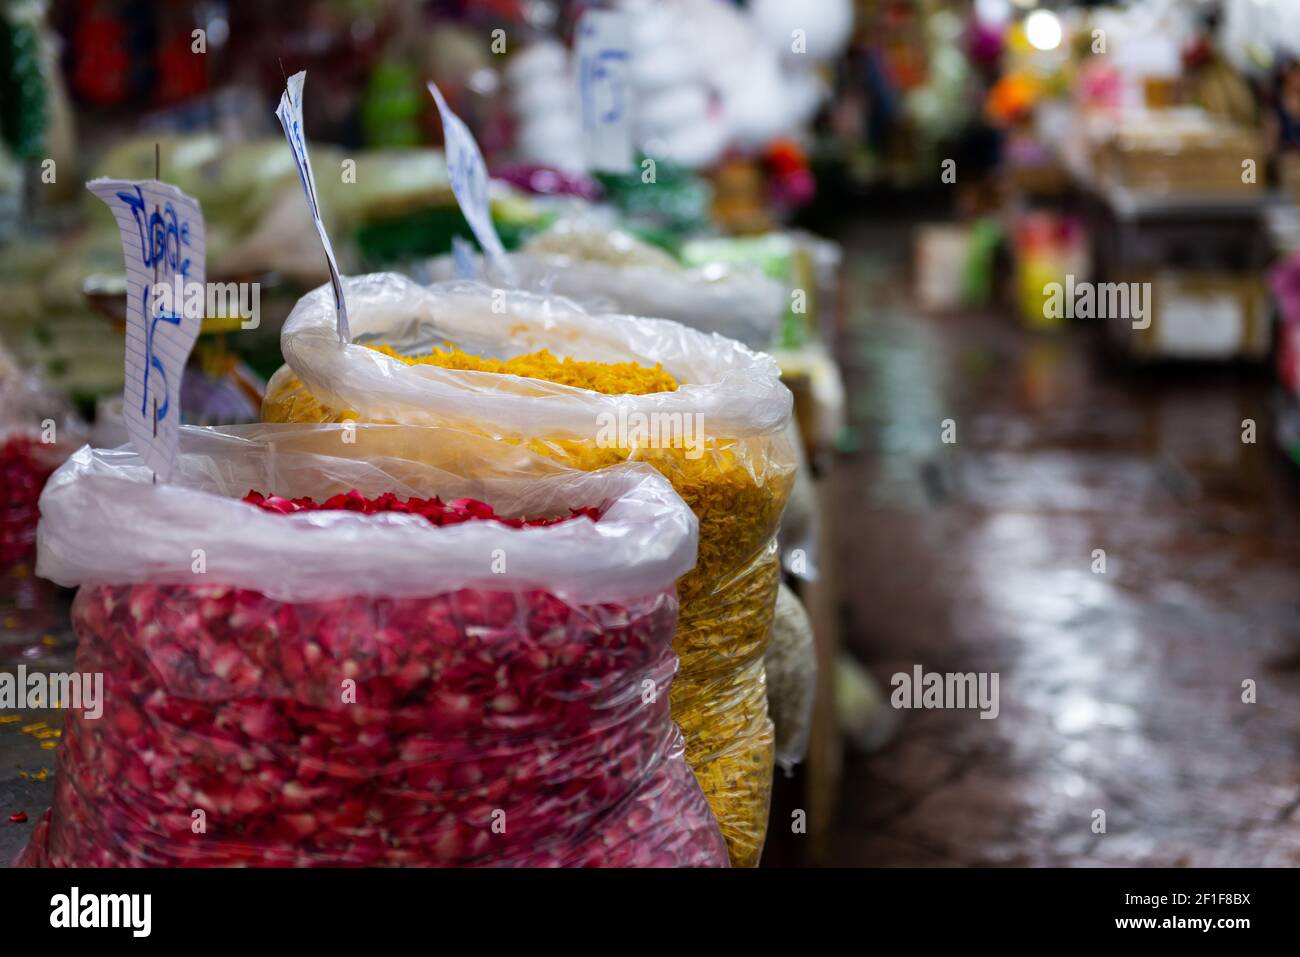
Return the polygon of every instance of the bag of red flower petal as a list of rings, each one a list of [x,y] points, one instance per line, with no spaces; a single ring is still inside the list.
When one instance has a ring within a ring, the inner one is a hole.
[[[41,500],[38,574],[81,587],[72,611],[79,641],[77,671],[103,673],[103,715],[71,710],[65,722],[54,803],[21,860],[25,864],[91,866],[327,865],[726,866],[726,848],[668,714],[676,607],[673,582],[695,562],[697,521],[666,480],[644,464],[580,473],[485,439],[450,433],[414,442],[409,427],[349,425],[183,428],[174,482],[156,485],[134,451],[82,449],[52,477]],[[394,454],[414,443],[424,449],[420,462]]]
[[[25,370],[0,341],[0,618],[5,622],[0,634],[0,647],[11,642],[25,645],[42,633],[56,630],[62,614],[55,587],[32,577],[39,496],[47,478],[84,440],[84,426],[66,399],[34,373]]]
[[[270,379],[263,419],[281,422],[357,421],[436,426],[520,445],[574,469],[600,469],[625,460],[647,463],[667,477],[700,521],[699,561],[677,584],[681,606],[674,645],[682,663],[673,688],[673,717],[685,734],[686,754],[729,844],[733,866],[758,866],[769,818],[775,752],[773,727],[768,714],[763,659],[772,628],[780,570],[776,534],[797,466],[790,433],[793,399],[774,360],[734,341],[666,320],[590,313],[563,297],[462,282],[423,287],[392,273],[349,278],[345,283],[353,343],[340,344],[329,286],[303,296],[284,325],[280,342],[287,364]]]

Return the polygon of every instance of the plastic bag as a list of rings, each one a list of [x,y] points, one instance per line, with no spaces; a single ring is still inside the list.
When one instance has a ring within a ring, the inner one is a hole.
[[[681,609],[674,646],[682,662],[673,691],[673,715],[685,735],[688,761],[699,777],[737,865],[756,865],[765,836],[773,763],[772,727],[767,712],[762,660],[769,636],[779,574],[775,533],[793,478],[796,460],[786,434],[793,403],[773,361],[733,341],[663,320],[588,314],[570,300],[463,283],[421,287],[396,275],[380,274],[346,281],[350,323],[357,343],[341,346],[334,329],[333,298],[324,286],[303,298],[285,323],[281,344],[288,364],[271,379],[263,412],[268,421],[374,421],[450,427],[520,445],[574,468],[590,470],[629,460],[647,462],[666,476],[700,520],[699,561],[678,584]],[[543,349],[589,361],[660,363],[683,384],[675,391],[640,395],[607,395],[533,379],[404,363],[359,343],[385,343],[408,355],[426,351],[447,341],[473,353],[503,358]],[[634,427],[643,422],[677,423],[681,442],[633,442]]]
[[[641,240],[626,232],[586,219],[569,217],[558,221],[524,243],[524,251],[541,256],[563,256],[575,261],[632,267],[640,266],[672,271],[683,271],[683,267],[665,250]]]
[[[34,374],[23,370],[14,356],[0,342],[0,622],[0,645],[23,644],[60,627],[61,611],[55,588],[49,583],[33,577],[39,496],[49,476],[79,445],[86,430],[66,399]]]
[[[811,623],[802,604],[790,589],[783,584],[779,588],[774,619],[773,636],[765,657],[768,699],[776,734],[776,761],[787,772],[804,759],[807,750],[815,695],[817,666],[814,639]]]
[[[695,269],[586,260],[574,255],[526,252],[507,255],[515,286],[526,289],[553,292],[570,298],[587,309],[670,319],[700,330],[731,337],[754,349],[765,349],[773,340],[785,309],[786,296],[781,285],[753,270],[722,264]],[[432,260],[430,268],[433,280],[449,280],[456,277],[454,260],[448,256]],[[474,257],[474,266],[480,275],[484,268],[481,257]],[[489,273],[489,282],[501,278]]]
[[[778,537],[783,572],[802,581],[816,581],[819,574],[815,558],[818,553],[818,503],[812,476],[803,451],[803,441],[797,420],[791,426],[791,442],[796,451],[798,467],[790,496],[783,514]]]
[[[23,371],[15,357],[0,342],[0,573],[8,573],[11,568],[34,557],[34,544],[38,517],[37,500],[46,479],[75,447],[68,442],[84,431],[65,399],[50,389],[34,374]]]
[[[728,863],[722,837],[686,764],[664,691],[674,677],[672,580],[693,563],[696,521],[662,477],[642,465],[577,474],[519,450],[507,459],[487,440],[446,432],[416,440],[402,427],[253,426],[211,430],[183,427],[175,481],[156,485],[134,451],[81,449],[51,480],[42,499],[38,574],[82,587],[74,606],[78,672],[103,674],[102,716],[73,708],[66,717],[54,803],[21,861],[31,865],[718,865]],[[513,528],[487,519],[438,528],[418,515],[315,511],[281,516],[237,500],[250,487],[319,499],[342,492],[482,498],[504,515],[539,517],[603,505],[600,521],[578,518],[545,527]],[[410,445],[426,450],[424,461],[405,461],[393,453]]]

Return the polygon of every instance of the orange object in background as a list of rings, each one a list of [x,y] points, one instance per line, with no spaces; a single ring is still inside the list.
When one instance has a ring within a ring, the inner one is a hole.
[[[722,164],[713,175],[714,189],[712,214],[716,222],[724,231],[739,235],[751,235],[770,231],[775,225],[768,213],[766,183],[761,167],[753,160],[734,159]]]
[[[809,164],[807,154],[799,144],[788,138],[776,139],[769,145],[764,154],[764,160],[772,171],[778,175],[786,175],[807,169]]]
[[[985,115],[996,125],[1004,126],[1013,124],[1026,116],[1036,103],[1040,95],[1040,84],[1031,74],[1014,72],[1004,75],[990,90],[985,101]]]
[[[1142,83],[1145,105],[1150,109],[1163,109],[1175,106],[1179,101],[1179,93],[1180,81],[1177,76],[1160,76],[1148,75],[1143,77]]]

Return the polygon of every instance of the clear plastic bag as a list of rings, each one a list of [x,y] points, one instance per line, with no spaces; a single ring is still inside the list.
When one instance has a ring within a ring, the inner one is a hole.
[[[372,421],[449,427],[525,448],[583,472],[631,460],[645,462],[664,474],[700,520],[699,561],[677,585],[681,606],[675,646],[682,663],[673,693],[673,715],[685,734],[687,759],[703,785],[737,865],[756,865],[765,835],[773,765],[772,727],[767,712],[762,660],[769,636],[779,574],[775,534],[793,479],[796,461],[787,434],[793,403],[773,360],[728,339],[664,320],[590,314],[562,297],[495,289],[469,281],[422,287],[398,276],[381,274],[346,281],[350,322],[356,342],[342,346],[336,336],[331,292],[324,287],[303,298],[285,323],[281,345],[288,364],[272,377],[263,411],[267,421]],[[608,395],[531,378],[404,363],[364,345],[384,343],[409,356],[449,341],[474,354],[506,358],[542,349],[588,361],[659,363],[682,383],[676,391],[637,395]],[[700,425],[693,442],[641,442],[629,438],[636,423],[649,421]],[[608,429],[628,425],[626,434]]]
[[[683,267],[665,250],[641,240],[627,232],[587,218],[568,217],[560,219],[525,242],[524,251],[542,256],[562,256],[575,261],[630,267],[645,266],[671,271],[683,271]]]
[[[578,474],[520,450],[504,458],[495,442],[443,431],[417,437],[405,427],[255,426],[208,430],[184,427],[174,481],[156,485],[134,452],[81,449],[51,480],[42,499],[38,573],[80,589],[74,608],[80,672],[103,673],[102,717],[74,708],[66,717],[54,803],[21,860],[24,864],[92,866],[331,865],[726,866],[725,844],[686,763],[666,694],[675,670],[673,580],[693,562],[696,522],[666,481],[643,465]],[[318,500],[341,492],[481,498],[509,516],[552,516],[590,505],[603,507],[599,522],[581,518],[543,527],[513,528],[487,519],[437,528],[418,515],[315,511],[277,516],[237,499],[251,487]],[[409,446],[425,450],[420,462],[393,454]]]
[[[790,589],[782,584],[779,589],[774,620],[772,639],[765,657],[768,699],[776,735],[776,762],[788,772],[805,757],[809,738],[816,687],[817,662],[814,638],[810,620],[802,604]]]
[[[37,374],[23,370],[14,356],[0,342],[0,622],[0,646],[29,643],[41,635],[60,628],[61,611],[56,590],[51,584],[33,577],[36,532],[39,518],[38,499],[48,477],[82,442],[86,429],[65,397],[49,387]]]
[[[524,289],[553,292],[570,298],[588,309],[670,319],[705,332],[714,332],[737,340],[754,349],[766,349],[773,341],[787,307],[785,288],[755,269],[719,263],[697,268],[670,268],[654,263],[618,262],[585,259],[580,256],[558,253],[549,245],[542,250],[508,254],[513,283]],[[452,280],[456,274],[452,256],[435,258],[430,265],[433,280]],[[481,257],[474,257],[475,269],[484,270]],[[505,281],[489,271],[487,281]]]

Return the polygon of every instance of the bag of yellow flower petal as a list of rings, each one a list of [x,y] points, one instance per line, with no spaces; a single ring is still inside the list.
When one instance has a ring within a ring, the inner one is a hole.
[[[332,294],[326,286],[301,299],[284,326],[281,346],[288,364],[272,378],[262,413],[268,421],[362,421],[447,426],[523,445],[574,468],[589,470],[627,460],[644,461],[665,474],[701,522],[697,567],[678,582],[681,609],[674,645],[682,662],[673,690],[673,714],[686,738],[687,756],[721,825],[734,865],[756,865],[765,836],[774,758],[773,731],[767,708],[763,657],[769,638],[779,574],[775,534],[793,479],[796,458],[788,436],[793,401],[773,360],[731,340],[665,320],[588,313],[568,299],[461,282],[422,287],[397,275],[383,274],[348,279],[345,287],[354,343],[339,343]]]
[[[173,480],[158,484],[135,451],[82,448],[52,477],[42,497],[38,574],[80,589],[74,605],[78,673],[102,676],[102,688],[66,716],[53,807],[35,832],[22,863],[60,866],[727,866],[727,850],[670,718],[676,578],[693,565],[697,522],[661,474],[636,463],[583,474],[485,438],[456,433],[425,437],[420,462],[399,456],[413,441],[406,426],[258,426],[182,429]]]

